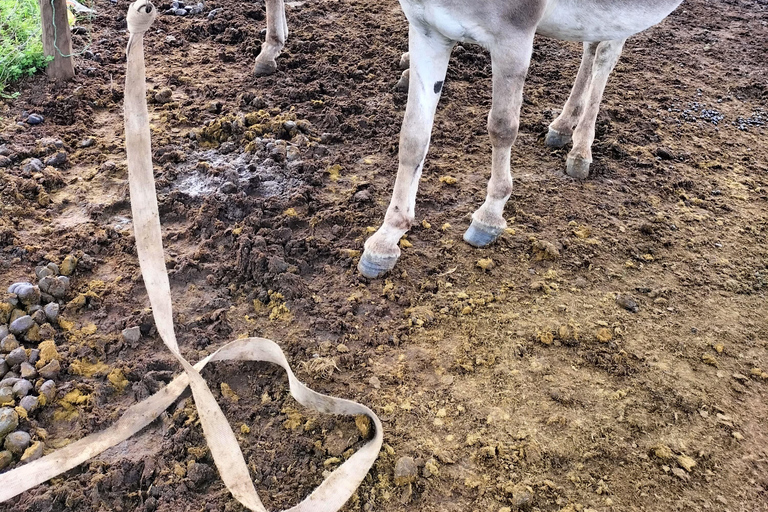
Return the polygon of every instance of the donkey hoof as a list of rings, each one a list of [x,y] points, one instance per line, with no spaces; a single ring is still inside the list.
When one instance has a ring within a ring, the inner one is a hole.
[[[572,141],[572,136],[569,134],[565,134],[557,131],[550,127],[548,132],[546,136],[545,143],[548,147],[553,148],[561,148],[565,146]]]
[[[273,74],[277,71],[277,65],[275,60],[257,61],[254,68],[253,73],[255,77],[259,77],[266,76]]]
[[[500,228],[487,225],[481,223],[476,220],[473,220],[470,226],[464,234],[463,238],[465,242],[475,247],[481,248],[488,245],[497,239],[499,235],[503,232],[503,228]]]
[[[589,170],[591,162],[580,157],[569,157],[567,159],[566,173],[570,176],[577,179],[586,179],[589,174]]]
[[[409,69],[406,69],[402,74],[400,78],[395,86],[395,90],[399,92],[407,92],[409,88]]]
[[[358,271],[365,277],[371,279],[377,278],[393,269],[398,259],[398,256],[388,256],[371,254],[371,253],[365,250],[358,264]]]

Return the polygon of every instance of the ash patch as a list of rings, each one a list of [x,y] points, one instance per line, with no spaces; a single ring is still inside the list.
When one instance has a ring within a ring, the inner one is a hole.
[[[280,163],[266,154],[257,154],[228,152],[224,153],[217,149],[194,151],[186,161],[176,165],[169,177],[169,184],[164,191],[169,192],[174,190],[193,198],[205,197],[217,192],[230,194],[242,191],[251,196],[266,198],[287,196],[305,183],[295,176],[296,167],[301,166],[301,162]],[[273,143],[268,142],[265,147]]]

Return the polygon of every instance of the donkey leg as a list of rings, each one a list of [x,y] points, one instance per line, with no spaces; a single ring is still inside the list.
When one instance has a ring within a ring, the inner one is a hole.
[[[625,40],[601,41],[597,48],[585,108],[573,133],[573,147],[568,155],[566,171],[568,175],[580,179],[586,178],[589,173],[589,168],[592,161],[591,147],[595,136],[595,124],[600,104],[607,81],[621,54]]]
[[[591,81],[593,64],[598,43],[592,42],[585,42],[582,60],[570,95],[563,108],[561,113],[549,126],[549,130],[545,140],[547,147],[560,148],[571,142],[573,132],[584,109],[588,89]]]
[[[285,13],[285,9],[284,0],[266,0],[267,22],[267,32],[265,40],[262,46],[261,51],[257,57],[254,69],[254,74],[256,77],[269,75],[273,73],[277,70],[276,58],[282,50],[288,35],[288,28]]]
[[[392,198],[386,213],[383,225],[365,242],[365,249],[358,266],[360,273],[366,277],[375,278],[392,269],[400,255],[398,242],[414,221],[415,200],[424,160],[428,149],[435,112],[441,93],[453,42],[446,39],[432,31],[426,31],[431,35],[425,35],[420,28],[411,24],[409,31],[410,69],[410,78],[407,105],[400,136],[399,151],[399,165]]]
[[[483,247],[494,241],[506,229],[506,221],[503,216],[503,209],[512,192],[512,177],[510,168],[511,148],[518,134],[520,110],[523,98],[523,86],[531,58],[533,41],[533,34],[522,34],[512,43],[491,49],[493,80],[492,107],[488,117],[488,129],[492,145],[492,169],[484,204],[473,213],[471,225],[464,235],[464,241],[476,247]]]

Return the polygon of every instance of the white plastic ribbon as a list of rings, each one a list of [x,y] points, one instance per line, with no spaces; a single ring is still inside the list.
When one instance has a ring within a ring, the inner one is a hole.
[[[147,0],[138,0],[130,5],[127,17],[129,34],[125,95],[125,135],[134,230],[140,265],[158,331],[166,346],[183,367],[184,372],[153,396],[129,408],[112,427],[79,440],[42,458],[0,475],[0,501],[7,500],[77,466],[107,449],[122,442],[151,423],[190,386],[206,440],[221,478],[234,497],[251,511],[266,512],[256,491],[234,433],[206,383],[199,373],[207,363],[214,361],[265,361],[279,365],[287,371],[291,395],[305,407],[324,413],[368,416],[374,424],[374,437],[333,472],[303,501],[287,512],[336,512],[348,501],[375,462],[383,441],[382,426],[377,416],[368,408],[358,403],[321,394],[306,387],[294,375],[282,351],[275,342],[261,338],[249,338],[232,341],[193,366],[180,354],[173,326],[170,287],[166,270],[152,164],[149,120],[146,98],[143,34],[149,29],[156,15],[156,8]]]

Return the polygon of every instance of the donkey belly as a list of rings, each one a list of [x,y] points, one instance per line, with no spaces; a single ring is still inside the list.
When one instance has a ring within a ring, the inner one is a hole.
[[[546,12],[537,27],[537,34],[564,40],[589,41],[621,40],[646,29],[660,22],[678,6],[682,0],[549,0]]]

